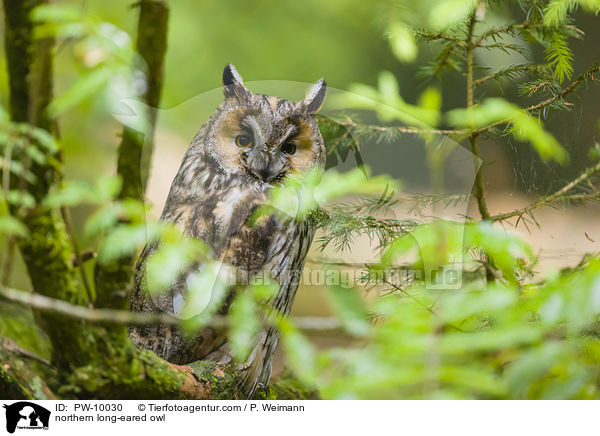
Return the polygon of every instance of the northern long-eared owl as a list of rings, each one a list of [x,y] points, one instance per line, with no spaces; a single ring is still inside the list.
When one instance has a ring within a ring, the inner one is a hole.
[[[160,220],[174,222],[188,236],[204,241],[224,264],[241,272],[247,277],[257,272],[269,274],[279,288],[268,304],[284,315],[289,314],[298,286],[300,275],[315,231],[308,222],[273,213],[257,221],[251,218],[255,210],[268,201],[270,188],[284,181],[288,175],[316,168],[322,170],[325,162],[324,142],[313,115],[321,108],[326,92],[326,83],[321,79],[309,89],[304,100],[295,102],[272,96],[252,93],[245,85],[233,65],[227,65],[223,73],[223,90],[225,98],[214,114],[204,123],[190,145],[170,189]],[[207,326],[192,338],[173,326],[158,325],[130,329],[131,338],[137,346],[151,350],[164,359],[177,364],[183,364],[198,360],[226,363],[232,360],[228,334]],[[158,247],[150,243],[144,249],[138,261],[130,307],[132,311],[178,313],[186,296],[186,272],[167,292],[151,296],[145,287],[146,260]],[[259,386],[268,387],[274,351],[278,345],[279,334],[276,328],[266,324],[251,345],[252,351],[242,367],[240,383],[244,392],[250,397]],[[225,298],[218,313],[227,314],[232,298]],[[240,288],[233,284],[229,294]],[[196,264],[196,271],[203,266]]]

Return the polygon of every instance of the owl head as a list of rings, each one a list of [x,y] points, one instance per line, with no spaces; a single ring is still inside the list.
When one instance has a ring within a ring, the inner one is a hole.
[[[243,183],[255,184],[259,186],[269,186],[283,181],[287,175],[317,167],[322,169],[325,159],[325,151],[323,139],[313,116],[322,106],[326,92],[326,84],[323,79],[316,82],[308,91],[304,100],[295,102],[280,98],[251,92],[244,84],[234,66],[230,64],[225,67],[223,74],[223,85],[224,101],[206,125],[207,129],[202,136],[201,141],[205,162],[210,164],[213,170],[219,170]]]

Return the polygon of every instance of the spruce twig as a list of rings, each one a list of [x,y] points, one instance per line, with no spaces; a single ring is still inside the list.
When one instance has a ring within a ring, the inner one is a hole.
[[[523,208],[515,210],[511,212],[503,213],[495,215],[490,218],[493,221],[503,221],[515,217],[520,217],[516,224],[517,225],[523,216],[528,215],[535,209],[545,205],[550,205],[558,201],[565,200],[592,200],[600,198],[600,192],[596,192],[588,194],[581,194],[565,195],[571,190],[585,181],[590,179],[591,176],[599,172],[600,172],[600,161],[597,164],[587,169],[576,178],[558,190],[551,194],[543,197],[539,200]]]

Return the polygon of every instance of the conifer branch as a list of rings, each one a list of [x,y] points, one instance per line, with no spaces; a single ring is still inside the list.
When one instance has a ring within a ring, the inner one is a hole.
[[[528,73],[535,73],[538,75],[543,74],[547,68],[545,66],[533,64],[519,64],[515,65],[511,65],[493,73],[474,80],[473,85],[477,87],[491,80],[496,80],[496,81],[520,78],[524,76]]]
[[[493,38],[495,40],[496,37],[501,34],[513,34],[517,31],[523,29],[528,29],[536,26],[536,24],[528,23],[515,23],[503,26],[492,28],[489,29],[480,35],[473,43],[473,47],[480,47],[484,41],[489,38]]]
[[[443,40],[450,41],[459,46],[464,46],[464,41],[460,38],[443,33],[434,33],[426,31],[427,30],[418,29],[413,31],[416,36],[422,39],[433,40],[431,41],[439,40]]]
[[[566,96],[576,90],[579,85],[590,80],[597,80],[593,75],[600,73],[600,64],[596,64],[583,73],[561,91],[553,96],[539,103],[535,104],[523,109],[526,112],[531,113],[549,106],[564,98]],[[501,125],[510,123],[512,119],[505,119],[482,127],[473,131],[476,134],[481,134]]]
[[[571,84],[566,87],[560,92],[554,96],[543,101],[537,104],[525,108],[525,112],[533,112],[543,108],[550,105],[558,100],[563,98],[567,95],[574,91],[581,83],[590,80],[595,80],[594,75],[600,72],[600,64],[596,64],[593,66],[578,77]]]
[[[545,196],[539,200],[523,208],[519,209],[513,211],[492,216],[491,221],[503,221],[515,217],[519,217],[519,221],[524,215],[530,214],[535,209],[545,205],[549,205],[558,201],[569,200],[573,201],[588,200],[594,200],[600,198],[600,192],[581,194],[565,195],[571,190],[585,181],[590,179],[591,176],[599,172],[600,172],[600,161],[595,165],[585,170],[575,179],[553,193]]]
[[[432,129],[402,126],[381,126],[358,123],[346,115],[344,119],[322,118],[319,120],[319,124],[334,124],[339,125],[347,129],[351,129],[351,136],[358,137],[371,134],[384,133],[393,137],[398,134],[410,134],[419,135],[423,134],[444,135],[457,135],[464,134],[467,130],[451,129]]]

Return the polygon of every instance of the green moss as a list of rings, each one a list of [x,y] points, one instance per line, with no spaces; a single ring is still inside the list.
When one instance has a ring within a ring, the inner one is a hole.
[[[83,304],[85,299],[80,287],[77,272],[73,269],[71,264],[72,252],[70,243],[63,223],[56,213],[48,210],[38,210],[27,215],[23,220],[30,233],[28,238],[20,240],[19,245],[34,289],[41,294],[67,301],[76,304]]]
[[[254,398],[256,399],[279,400],[317,399],[320,399],[318,391],[305,385],[292,375],[288,373],[284,373],[280,378],[272,383],[269,387],[268,392],[262,391],[258,391]]]
[[[185,380],[185,375],[175,370],[167,363],[148,350],[140,350],[130,344],[121,348],[112,348],[112,355],[100,352],[92,356],[89,364],[75,368],[59,387],[61,395],[70,398],[95,399],[176,399],[184,397],[182,390]]]
[[[33,315],[30,309],[17,304],[7,302],[3,302],[0,306],[0,336],[10,339],[21,347],[34,353],[46,359],[50,359],[51,350],[49,341],[44,331],[39,328],[35,322]]]
[[[0,366],[0,397],[3,399],[17,400],[18,399],[34,399],[30,392],[23,386],[19,382]]]
[[[203,362],[199,361],[188,365],[192,368],[197,379],[210,383],[211,390],[210,395],[212,399],[245,399],[244,395],[238,388],[239,374],[234,365],[220,365],[209,362]],[[305,386],[295,378],[289,374],[285,374],[281,379],[271,384],[268,390],[257,390],[252,399],[282,400],[289,399],[319,399],[318,394],[315,390]]]
[[[237,371],[233,365],[222,365],[211,362],[205,362],[199,361],[187,365],[192,368],[194,375],[197,380],[206,382],[210,387],[210,397],[213,399],[238,399],[242,398],[241,394],[237,387],[238,380],[237,375]]]

